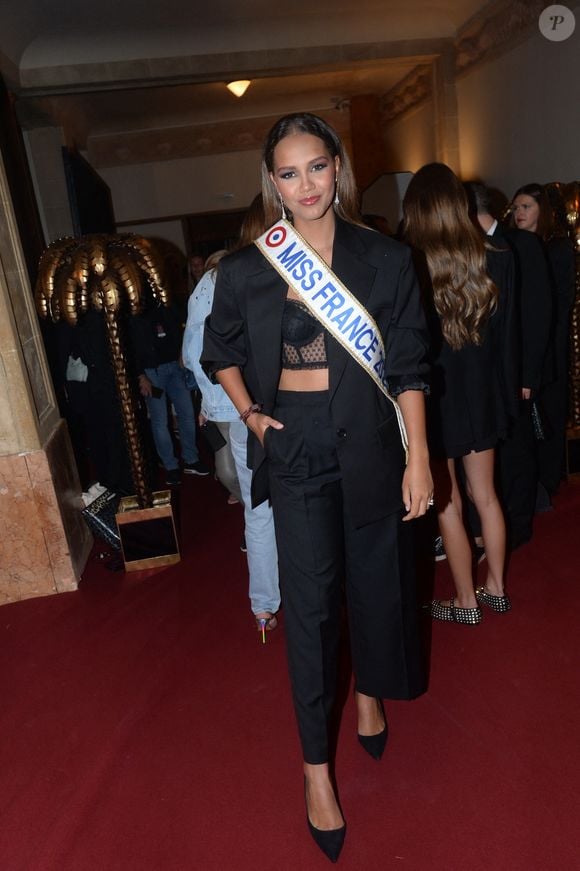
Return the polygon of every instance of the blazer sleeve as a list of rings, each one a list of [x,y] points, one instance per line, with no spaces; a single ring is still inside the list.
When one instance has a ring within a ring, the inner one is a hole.
[[[567,318],[574,303],[575,297],[575,260],[573,246],[567,238],[559,237],[553,237],[547,244],[548,261],[554,287],[556,306],[556,320]]]
[[[388,390],[394,397],[407,390],[420,390],[428,394],[429,390],[428,382],[429,368],[427,360],[429,340],[426,322],[421,300],[419,285],[413,264],[410,249],[402,246],[402,259],[391,320],[385,342],[386,372]]]
[[[522,354],[521,386],[529,388],[536,392],[541,386],[552,323],[552,298],[548,268],[542,245],[534,234],[523,231],[512,238],[516,252],[518,272]]]
[[[518,325],[518,316],[514,288],[514,255],[510,249],[500,251],[488,252],[488,273],[498,288],[499,294],[497,312],[492,316],[496,330],[494,352],[497,376],[501,395],[498,399],[508,418],[515,419],[518,414],[518,395],[520,384],[520,339]]]
[[[236,286],[240,279],[236,275],[235,264],[225,257],[219,264],[212,309],[206,321],[201,362],[203,368],[212,382],[216,382],[216,373],[224,368],[237,367],[243,370],[247,362],[246,344],[243,313],[240,307]]]

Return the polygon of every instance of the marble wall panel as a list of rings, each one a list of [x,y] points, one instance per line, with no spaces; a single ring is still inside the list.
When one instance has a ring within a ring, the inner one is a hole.
[[[65,540],[59,539],[54,548],[49,543],[49,549],[53,563],[57,588],[59,592],[69,589],[75,589],[93,543],[92,536],[80,512],[83,506],[81,495],[81,488],[71,443],[65,421],[61,420],[45,450],[54,490],[55,503],[59,511]],[[64,548],[64,541],[68,546],[68,554]]]
[[[25,455],[0,456],[0,603],[56,593],[56,586],[42,526],[39,521],[35,497],[32,489]]]
[[[80,486],[66,426],[62,420],[53,433],[44,450],[0,457],[0,604],[37,596],[75,590],[92,545],[92,537],[81,516]]]
[[[0,454],[12,454],[39,449],[57,423],[59,417],[29,282],[10,196],[4,165],[0,155],[0,364],[3,370],[1,383],[3,406],[10,408],[10,425],[6,431],[7,438],[0,446]]]

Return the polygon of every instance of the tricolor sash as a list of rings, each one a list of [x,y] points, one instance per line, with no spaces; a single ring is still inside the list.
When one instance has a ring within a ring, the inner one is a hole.
[[[384,344],[378,327],[371,315],[288,221],[281,219],[254,242],[260,251],[306,305],[312,314],[370,376],[381,391],[394,405],[405,455],[408,456],[408,440],[401,411],[396,401],[390,394],[386,385]]]

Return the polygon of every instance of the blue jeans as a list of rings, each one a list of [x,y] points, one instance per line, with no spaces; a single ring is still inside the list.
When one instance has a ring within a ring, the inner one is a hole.
[[[190,391],[186,387],[184,371],[177,361],[162,364],[155,369],[145,369],[145,374],[154,386],[163,390],[165,394],[161,398],[147,397],[146,400],[155,446],[160,459],[167,471],[178,469],[178,460],[175,455],[173,443],[168,427],[167,398],[171,401],[175,409],[179,431],[182,460],[187,463],[197,463],[199,458],[196,442],[196,432],[193,405]]]
[[[253,613],[269,612],[274,613],[278,611],[280,604],[280,598],[278,572],[278,560],[272,510],[267,501],[252,509],[250,492],[252,473],[246,464],[247,440],[248,435],[246,426],[240,421],[231,421],[229,432],[230,444],[236,467],[242,498],[244,503],[245,531],[249,577],[249,596]]]

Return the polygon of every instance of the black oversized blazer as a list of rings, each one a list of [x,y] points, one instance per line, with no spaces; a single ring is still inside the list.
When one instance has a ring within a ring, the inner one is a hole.
[[[337,433],[337,448],[347,509],[354,525],[360,527],[402,509],[401,486],[404,457],[395,410],[370,377],[337,341],[328,335],[329,399],[331,417]],[[263,404],[264,413],[272,415],[281,371],[281,321],[288,286],[254,244],[222,259],[219,266],[212,311],[206,323],[201,361],[210,376],[229,366],[239,366],[252,399]],[[426,354],[428,339],[419,290],[408,248],[378,233],[337,219],[331,268],[376,320],[385,343],[386,369],[390,390],[424,389],[427,375]],[[268,498],[267,462],[263,449],[251,432],[248,442],[248,464],[253,471],[252,494],[254,506]]]
[[[506,227],[498,223],[490,238],[495,246],[502,248],[507,244],[515,255],[515,279],[514,283],[516,310],[519,326],[520,348],[520,380],[518,386],[529,388],[536,394],[541,386],[553,378],[553,362],[549,348],[553,319],[551,286],[547,260],[540,240],[534,233],[516,228]]]

